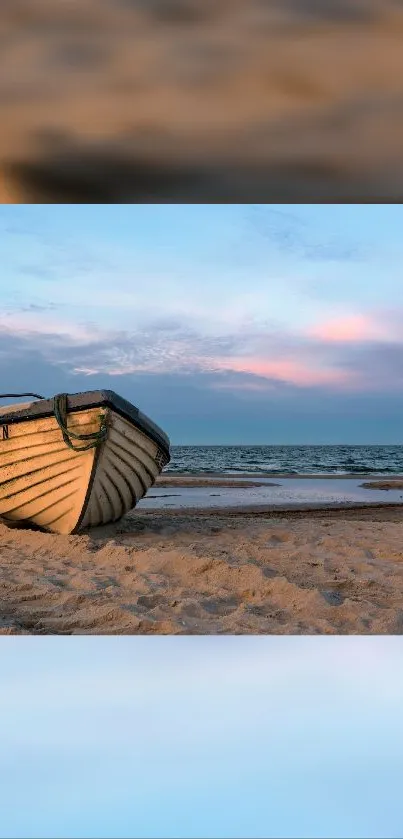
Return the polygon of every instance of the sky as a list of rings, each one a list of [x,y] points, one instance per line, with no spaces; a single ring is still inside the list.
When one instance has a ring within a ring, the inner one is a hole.
[[[403,443],[403,285],[401,276],[403,209],[400,204],[235,204],[145,204],[2,205],[0,211],[0,338],[1,392],[32,391],[48,396],[61,391],[74,392],[108,387],[131,401],[163,427],[174,444],[262,444]]]
[[[1,687],[0,696],[0,837],[89,838],[94,837],[192,839],[321,837],[325,839],[400,838],[403,833],[403,816],[401,807],[403,735],[403,646],[400,637],[186,637],[130,638],[112,637],[9,637],[0,644]]]

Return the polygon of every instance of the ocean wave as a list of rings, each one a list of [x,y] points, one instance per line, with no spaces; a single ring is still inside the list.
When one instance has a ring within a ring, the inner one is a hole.
[[[283,474],[296,475],[313,474],[346,475],[367,474],[382,475],[403,474],[403,446],[311,446],[255,446],[246,447],[228,446],[173,446],[172,451],[172,459],[166,470],[167,473],[206,474],[242,474],[247,473],[259,476],[264,474],[279,475]]]

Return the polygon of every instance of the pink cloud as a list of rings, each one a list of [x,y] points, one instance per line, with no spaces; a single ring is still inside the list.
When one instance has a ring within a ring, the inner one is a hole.
[[[330,343],[345,343],[365,341],[382,337],[386,337],[385,330],[378,324],[373,316],[365,315],[348,315],[343,317],[331,319],[317,325],[308,331],[308,336]]]
[[[336,369],[315,367],[292,359],[274,360],[267,360],[255,358],[240,359],[236,358],[218,360],[215,364],[216,369],[252,374],[260,377],[285,381],[298,386],[339,385],[348,385],[352,379],[352,373],[348,371],[341,371]]]
[[[368,378],[360,367],[361,347],[355,364],[356,351],[353,345],[368,342],[370,353],[372,348],[369,342],[380,338],[384,341],[401,343],[402,312],[379,312],[375,315],[353,315],[325,320],[304,334],[278,333],[251,330],[239,333],[239,341],[232,335],[230,341],[221,341],[201,335],[161,332],[151,329],[130,334],[108,331],[93,324],[70,323],[46,313],[4,313],[0,312],[0,332],[33,340],[34,346],[40,346],[43,337],[43,354],[60,364],[65,364],[77,374],[92,376],[98,373],[108,376],[121,376],[139,373],[177,373],[181,374],[226,372],[245,375],[221,376],[214,386],[230,390],[253,391],[267,391],[275,381],[301,388],[329,388],[340,391],[363,391],[368,385]],[[63,345],[69,348],[69,354],[60,359],[60,349]]]

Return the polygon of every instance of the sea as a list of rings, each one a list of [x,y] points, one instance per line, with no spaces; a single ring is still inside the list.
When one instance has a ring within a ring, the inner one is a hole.
[[[318,475],[322,474],[333,475],[378,474],[382,475],[403,474],[403,445],[376,446],[338,445],[315,446],[303,445],[277,446],[265,445],[217,446],[173,446],[171,463],[165,469],[165,473],[208,474],[222,474],[235,475],[239,474],[262,475]]]

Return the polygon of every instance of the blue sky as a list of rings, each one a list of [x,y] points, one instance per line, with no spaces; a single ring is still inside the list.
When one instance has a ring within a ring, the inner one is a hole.
[[[61,390],[76,391],[104,387],[113,389],[140,406],[165,428],[174,443],[394,443],[402,442],[401,418],[403,407],[403,284],[401,278],[403,208],[398,205],[51,205],[3,205],[0,212],[0,245],[3,263],[0,284],[0,355],[2,362],[2,390],[32,390],[50,395]]]
[[[5,837],[164,837],[217,837],[341,837],[386,837],[397,839],[403,834],[403,818],[401,805],[403,734],[401,711],[403,700],[403,647],[400,637],[270,638],[248,637],[208,638],[27,638],[4,638],[0,646],[2,685],[0,696],[0,836]]]

